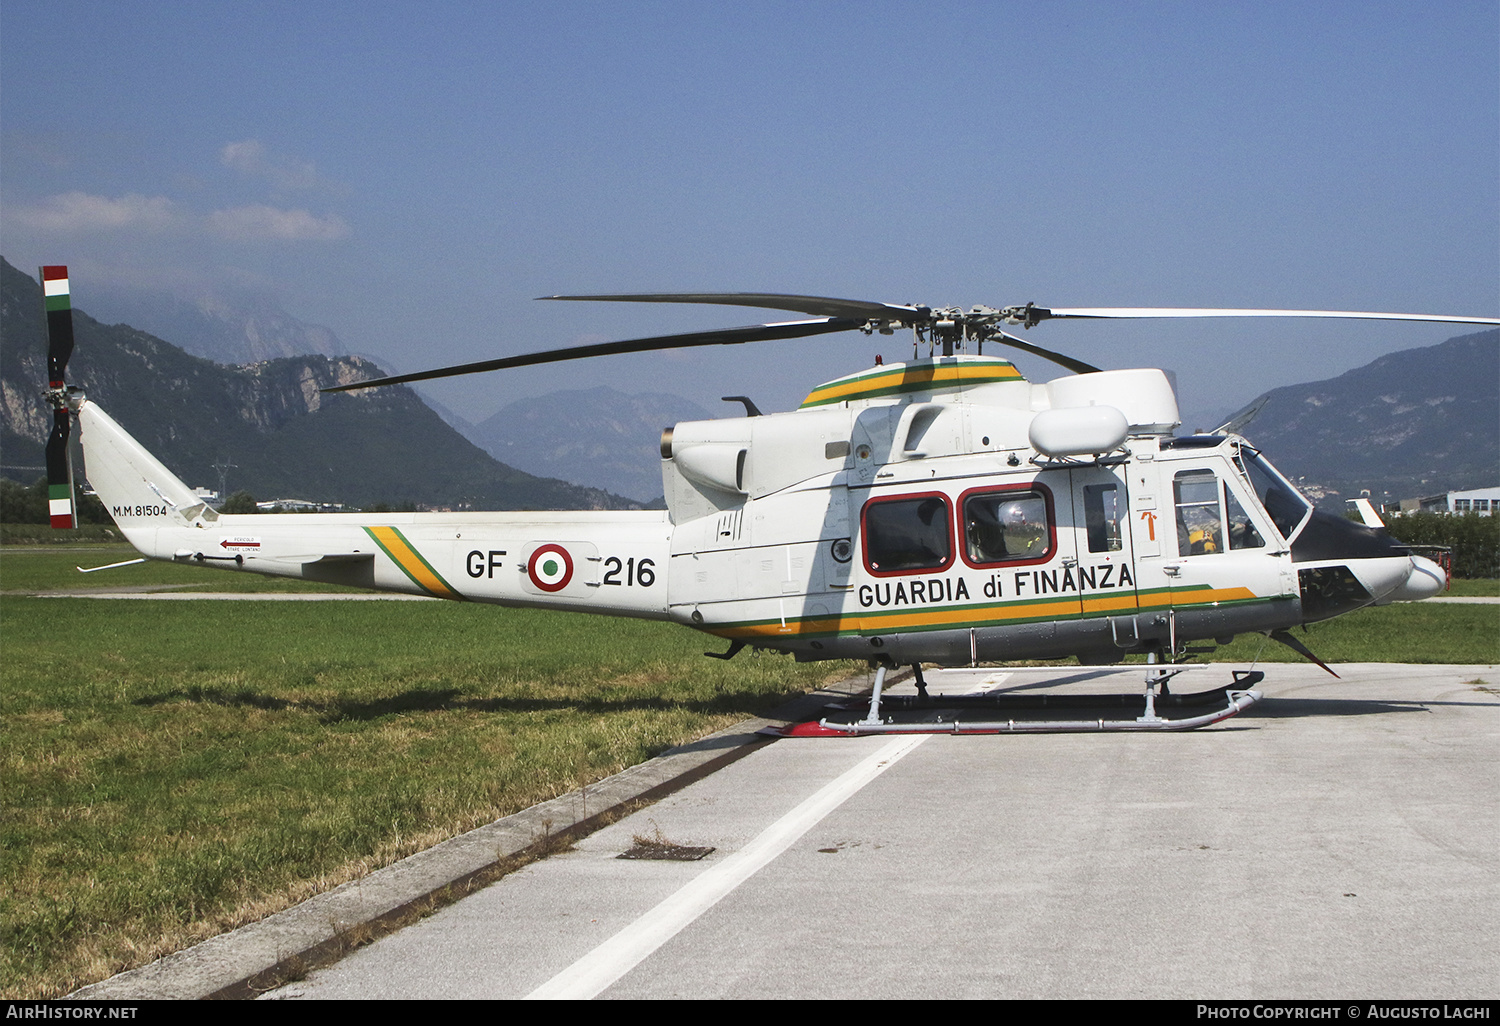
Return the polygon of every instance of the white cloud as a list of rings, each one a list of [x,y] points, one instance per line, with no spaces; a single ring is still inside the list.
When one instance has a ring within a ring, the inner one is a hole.
[[[113,198],[73,191],[49,197],[39,205],[14,208],[11,213],[20,223],[38,230],[69,233],[129,228],[161,231],[173,227],[180,219],[173,201],[163,197],[150,197],[134,194]]]
[[[263,144],[257,140],[227,143],[220,151],[220,160],[225,166],[251,176],[268,179],[276,188],[288,190],[301,190],[313,188],[318,184],[315,165],[289,156],[267,154]]]
[[[263,163],[263,145],[254,139],[242,142],[226,144],[221,150],[220,157],[223,165],[249,173],[256,173]]]
[[[206,220],[209,230],[224,238],[239,241],[250,241],[271,239],[305,241],[329,241],[342,238],[348,234],[348,225],[336,215],[319,217],[301,209],[287,210],[264,205],[253,205],[214,211]]]
[[[5,217],[32,230],[54,234],[91,234],[118,232],[207,236],[233,241],[333,241],[349,235],[348,223],[336,215],[319,216],[304,209],[289,209],[266,205],[248,205],[219,209],[204,215],[185,211],[169,198],[129,194],[116,198],[75,191],[48,197],[35,204],[5,208]]]

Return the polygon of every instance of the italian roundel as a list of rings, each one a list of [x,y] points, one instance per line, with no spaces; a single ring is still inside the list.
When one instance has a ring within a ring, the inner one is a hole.
[[[573,558],[564,546],[552,543],[538,546],[532,553],[527,566],[527,574],[531,583],[538,589],[544,592],[557,592],[566,587],[572,579],[574,572]]]

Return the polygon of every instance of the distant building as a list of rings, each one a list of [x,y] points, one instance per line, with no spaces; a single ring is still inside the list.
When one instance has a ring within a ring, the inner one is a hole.
[[[1449,510],[1454,513],[1475,512],[1487,515],[1500,510],[1500,486],[1495,487],[1452,492],[1448,493]]]
[[[342,512],[346,508],[343,504],[331,503],[321,503],[299,499],[283,498],[256,503],[258,510],[264,513],[303,512]]]
[[[1485,488],[1454,491],[1421,498],[1400,500],[1399,509],[1391,512],[1407,513],[1420,512],[1461,514],[1473,512],[1488,516],[1500,511],[1500,486]]]

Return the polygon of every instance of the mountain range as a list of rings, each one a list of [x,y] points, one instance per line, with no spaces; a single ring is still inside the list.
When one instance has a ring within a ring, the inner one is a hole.
[[[168,341],[190,354],[223,364],[234,365],[303,355],[344,356],[350,352],[330,328],[299,321],[268,297],[248,293],[230,297],[200,292],[188,300],[160,290],[126,288],[101,282],[90,286],[88,296],[91,309],[107,323],[124,323]]]
[[[1438,345],[1393,353],[1330,380],[1280,387],[1262,395],[1232,416],[1239,419],[1263,402],[1258,412],[1238,430],[1250,439],[1315,502],[1332,509],[1368,490],[1377,502],[1500,484],[1500,328],[1456,337]]]
[[[123,324],[105,325],[75,310],[78,343],[69,376],[192,484],[218,484],[217,464],[232,463],[227,486],[268,498],[291,496],[349,503],[486,508],[631,508],[662,494],[657,443],[663,427],[716,414],[670,393],[629,395],[607,388],[558,392],[509,404],[476,426],[436,412],[408,387],[326,396],[317,388],[380,374],[371,361],[348,354],[333,332],[297,320],[274,306],[229,307],[142,295],[115,301],[112,311],[137,304],[145,321],[177,332],[221,363],[189,354],[154,335]],[[1332,379],[1274,389],[1249,402],[1233,418],[1249,417],[1239,428],[1316,502],[1333,509],[1367,489],[1379,501],[1500,483],[1500,330],[1489,330],[1386,356]],[[7,476],[29,481],[39,474],[50,416],[39,396],[45,370],[38,283],[6,262],[0,276],[0,449]],[[298,352],[240,366],[221,366],[251,352]]]
[[[1500,483],[1500,329],[1454,337],[1441,344],[1390,354],[1332,379],[1277,388],[1261,395],[1223,421],[1251,417],[1236,429],[1257,444],[1315,503],[1342,512],[1345,500],[1368,490],[1378,502]],[[627,395],[608,388],[555,393],[510,404],[477,426],[460,428],[465,435],[496,458],[533,473],[593,484],[642,500],[661,492],[656,452],[660,429],[677,421],[708,419],[716,415],[681,397],[663,394]]]
[[[637,508],[639,504],[604,491],[531,475],[496,461],[450,428],[408,388],[396,387],[355,394],[324,395],[318,389],[381,374],[372,362],[352,356],[299,355],[230,367],[197,357],[156,337],[123,324],[106,325],[74,309],[75,349],[67,376],[190,485],[215,485],[220,479],[214,464],[228,465],[226,490],[247,490],[259,498],[293,497],[360,506],[379,504],[442,508],[549,509]],[[51,416],[41,398],[46,376],[41,290],[35,279],[0,260],[0,456],[6,475],[28,482],[40,475]]]
[[[663,494],[659,447],[661,430],[680,421],[712,419],[715,415],[683,397],[663,393],[625,394],[606,386],[593,389],[563,391],[513,402],[466,432],[465,436],[499,460],[534,474],[590,483],[645,502]]]

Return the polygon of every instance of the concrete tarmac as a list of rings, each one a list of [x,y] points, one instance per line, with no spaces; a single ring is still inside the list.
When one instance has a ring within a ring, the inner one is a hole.
[[[280,998],[1189,998],[1467,999],[1500,997],[1500,670],[1493,666],[1339,665],[1340,681],[1311,665],[1270,664],[1262,704],[1218,726],[1191,733],[800,739],[779,740],[555,854],[272,994]],[[638,838],[715,849],[701,861],[620,860]],[[1226,666],[1179,678],[1178,691],[1203,690],[1228,682]],[[974,688],[976,675],[927,671],[932,690]],[[1025,689],[1054,670],[1014,671],[997,686]],[[1112,690],[1135,690],[1139,672],[1116,677]]]

